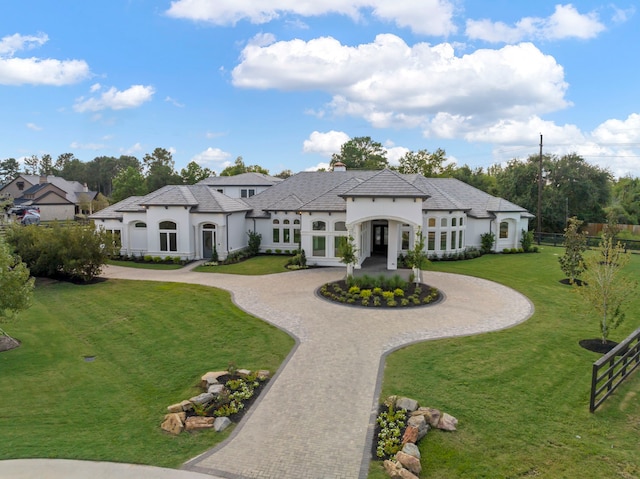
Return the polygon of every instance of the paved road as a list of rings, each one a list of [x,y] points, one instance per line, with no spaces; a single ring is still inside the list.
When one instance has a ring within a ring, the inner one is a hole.
[[[292,334],[296,339],[296,346],[261,396],[225,443],[187,462],[182,469],[230,479],[289,479],[366,478],[385,355],[401,346],[424,340],[475,334],[507,328],[528,319],[533,312],[533,306],[523,295],[493,282],[465,276],[430,272],[424,273],[423,281],[440,289],[446,299],[437,305],[417,309],[375,310],[344,307],[320,299],[314,293],[317,286],[345,275],[342,268],[314,269],[268,276],[243,276],[200,273],[184,270],[162,271],[109,267],[102,276],[109,278],[182,282],[214,286],[228,290],[239,307]],[[4,466],[0,461],[0,478]],[[166,477],[137,475],[132,477]],[[15,477],[48,477],[44,476],[10,476]],[[453,404],[449,412],[456,414]]]

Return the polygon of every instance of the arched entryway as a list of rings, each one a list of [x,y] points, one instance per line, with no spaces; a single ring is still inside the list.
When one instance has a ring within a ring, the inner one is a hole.
[[[207,259],[213,257],[213,252],[215,247],[216,241],[216,225],[211,223],[207,223],[202,226],[202,257]]]

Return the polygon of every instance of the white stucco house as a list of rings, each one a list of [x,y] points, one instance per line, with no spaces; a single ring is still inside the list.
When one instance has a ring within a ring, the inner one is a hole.
[[[418,174],[404,175],[388,169],[375,171],[347,170],[340,164],[332,172],[299,172],[284,180],[254,173],[248,173],[232,177],[211,177],[193,186],[179,185],[166,186],[143,197],[131,197],[91,215],[97,228],[105,228],[121,239],[123,255],[179,256],[184,259],[211,258],[214,243],[220,259],[247,246],[248,230],[262,235],[261,250],[284,251],[304,248],[308,263],[323,266],[340,266],[337,250],[342,237],[352,236],[358,251],[357,269],[371,255],[386,255],[388,270],[397,269],[397,257],[413,247],[418,229],[424,234],[426,254],[439,256],[460,252],[470,247],[480,248],[482,233],[493,232],[496,238],[495,251],[520,247],[521,230],[527,231],[531,214],[523,208],[452,178],[427,178]]]

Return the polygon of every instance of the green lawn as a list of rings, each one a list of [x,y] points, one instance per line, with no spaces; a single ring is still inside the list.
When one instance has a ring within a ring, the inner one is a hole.
[[[118,461],[176,467],[222,440],[228,435],[211,432],[170,436],[162,432],[159,426],[168,405],[193,396],[200,376],[208,370],[224,369],[231,360],[241,367],[275,371],[295,344],[288,335],[234,307],[228,293],[216,289],[182,284],[109,280],[101,283],[83,286],[61,283],[37,287],[34,304],[17,323],[5,326],[11,334],[22,341],[21,348],[0,353],[0,459],[42,457]],[[83,356],[95,356],[95,362],[85,362]]]
[[[274,255],[258,255],[241,262],[233,264],[225,265],[220,264],[216,266],[200,266],[194,269],[194,271],[201,272],[208,272],[228,274],[249,275],[262,275],[278,273],[289,271],[285,266],[290,256]]]
[[[600,356],[579,347],[578,340],[600,336],[597,319],[585,319],[578,311],[579,296],[569,287],[558,283],[563,277],[556,258],[564,252],[562,248],[544,247],[540,254],[486,256],[470,261],[433,263],[429,269],[484,277],[510,286],[528,296],[535,305],[535,314],[525,323],[504,331],[471,337],[427,342],[405,348],[391,354],[386,361],[382,397],[397,394],[413,397],[425,405],[441,408],[460,419],[459,430],[453,434],[432,430],[420,444],[423,468],[422,476],[430,479],[539,477],[546,478],[639,478],[640,472],[640,376],[637,372],[592,415],[588,410],[592,363]],[[628,311],[626,322],[611,334],[610,339],[620,341],[640,325],[640,301],[636,292]],[[640,278],[640,257],[634,256],[628,270],[635,278]],[[372,462],[369,479],[385,478],[379,462]],[[428,271],[423,279],[428,282]]]
[[[182,268],[184,266],[180,264],[147,263],[141,262],[118,260],[109,260],[108,264],[112,265],[119,266],[142,269],[165,270],[173,270]]]

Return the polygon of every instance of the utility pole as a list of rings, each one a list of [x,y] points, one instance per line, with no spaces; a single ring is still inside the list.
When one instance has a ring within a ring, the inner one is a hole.
[[[544,135],[540,134],[539,166],[538,171],[538,187],[537,210],[537,241],[539,245],[541,241],[542,225],[542,190],[543,186],[542,171],[542,162],[543,156],[542,152],[543,146],[543,136]]]

